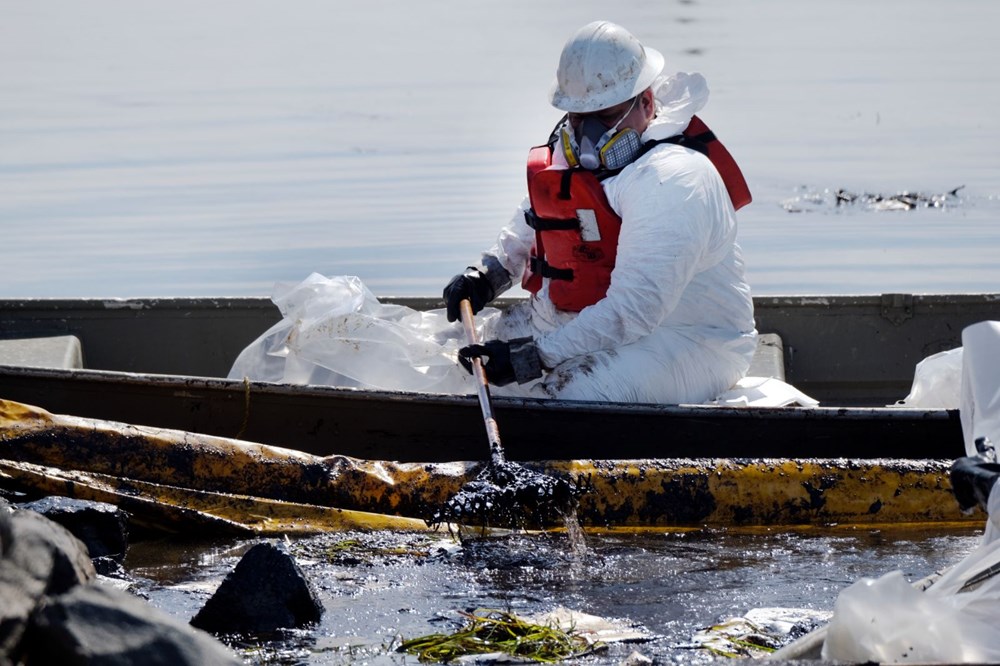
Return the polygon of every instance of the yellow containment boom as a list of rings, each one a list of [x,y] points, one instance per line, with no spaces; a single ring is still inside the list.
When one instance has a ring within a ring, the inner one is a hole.
[[[428,529],[422,521],[477,474],[482,462],[403,463],[336,456],[319,457],[288,449],[199,434],[60,415],[20,403],[0,400],[0,484],[39,494],[58,494],[118,503],[140,521],[174,530],[204,529],[256,533],[301,533],[354,529]],[[846,525],[981,522],[984,514],[962,515],[951,493],[947,460],[757,459],[651,459],[647,460],[591,460],[524,463],[536,471],[566,478],[581,490],[578,518],[584,529]]]
[[[114,504],[129,513],[133,522],[149,529],[190,534],[197,531],[214,535],[276,534],[297,535],[356,530],[429,531],[424,520],[255,497],[182,488],[95,473],[46,467],[23,462],[0,460],[0,478],[6,476],[22,487],[44,494],[59,495]]]

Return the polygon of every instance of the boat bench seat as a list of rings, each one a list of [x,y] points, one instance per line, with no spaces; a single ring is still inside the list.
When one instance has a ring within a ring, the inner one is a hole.
[[[0,365],[27,367],[39,367],[63,369],[79,369],[83,368],[82,348],[79,339],[71,334],[62,336],[10,339],[0,339]]]
[[[747,375],[753,377],[769,377],[784,381],[785,377],[783,358],[783,343],[779,334],[769,333],[758,334],[757,347],[749,369]]]

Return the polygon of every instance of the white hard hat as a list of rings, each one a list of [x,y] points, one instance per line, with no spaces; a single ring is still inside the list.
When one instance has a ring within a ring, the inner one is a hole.
[[[596,21],[586,25],[568,40],[563,49],[550,99],[553,106],[564,111],[576,113],[587,113],[611,107],[634,97],[650,86],[664,68],[664,56],[653,48],[646,48],[629,32],[619,25],[606,21]]]

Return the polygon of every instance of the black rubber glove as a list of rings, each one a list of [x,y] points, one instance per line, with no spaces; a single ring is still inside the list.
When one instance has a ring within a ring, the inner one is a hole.
[[[459,302],[464,299],[470,300],[474,314],[478,313],[488,303],[494,298],[494,289],[485,275],[476,268],[470,267],[466,272],[455,276],[443,290],[443,297],[446,304],[447,314],[447,320],[452,323],[461,319]]]
[[[986,461],[978,456],[958,458],[951,467],[950,475],[953,491],[960,507],[964,511],[969,511],[978,505],[985,511],[987,507],[990,492],[1000,476],[1000,464]]]
[[[542,368],[540,357],[532,338],[526,337],[509,341],[493,340],[464,347],[459,350],[459,360],[469,373],[473,372],[471,359],[487,357],[483,364],[487,380],[494,385],[503,386],[515,381],[522,384],[541,376]]]

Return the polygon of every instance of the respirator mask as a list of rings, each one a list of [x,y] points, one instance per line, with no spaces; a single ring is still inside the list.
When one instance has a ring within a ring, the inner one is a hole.
[[[579,166],[590,171],[602,167],[609,170],[617,170],[626,166],[634,160],[641,147],[641,139],[639,133],[632,128],[618,129],[620,125],[633,110],[638,99],[638,95],[622,117],[610,128],[595,117],[585,117],[574,130],[567,117],[560,130],[560,142],[568,164],[572,167]]]

